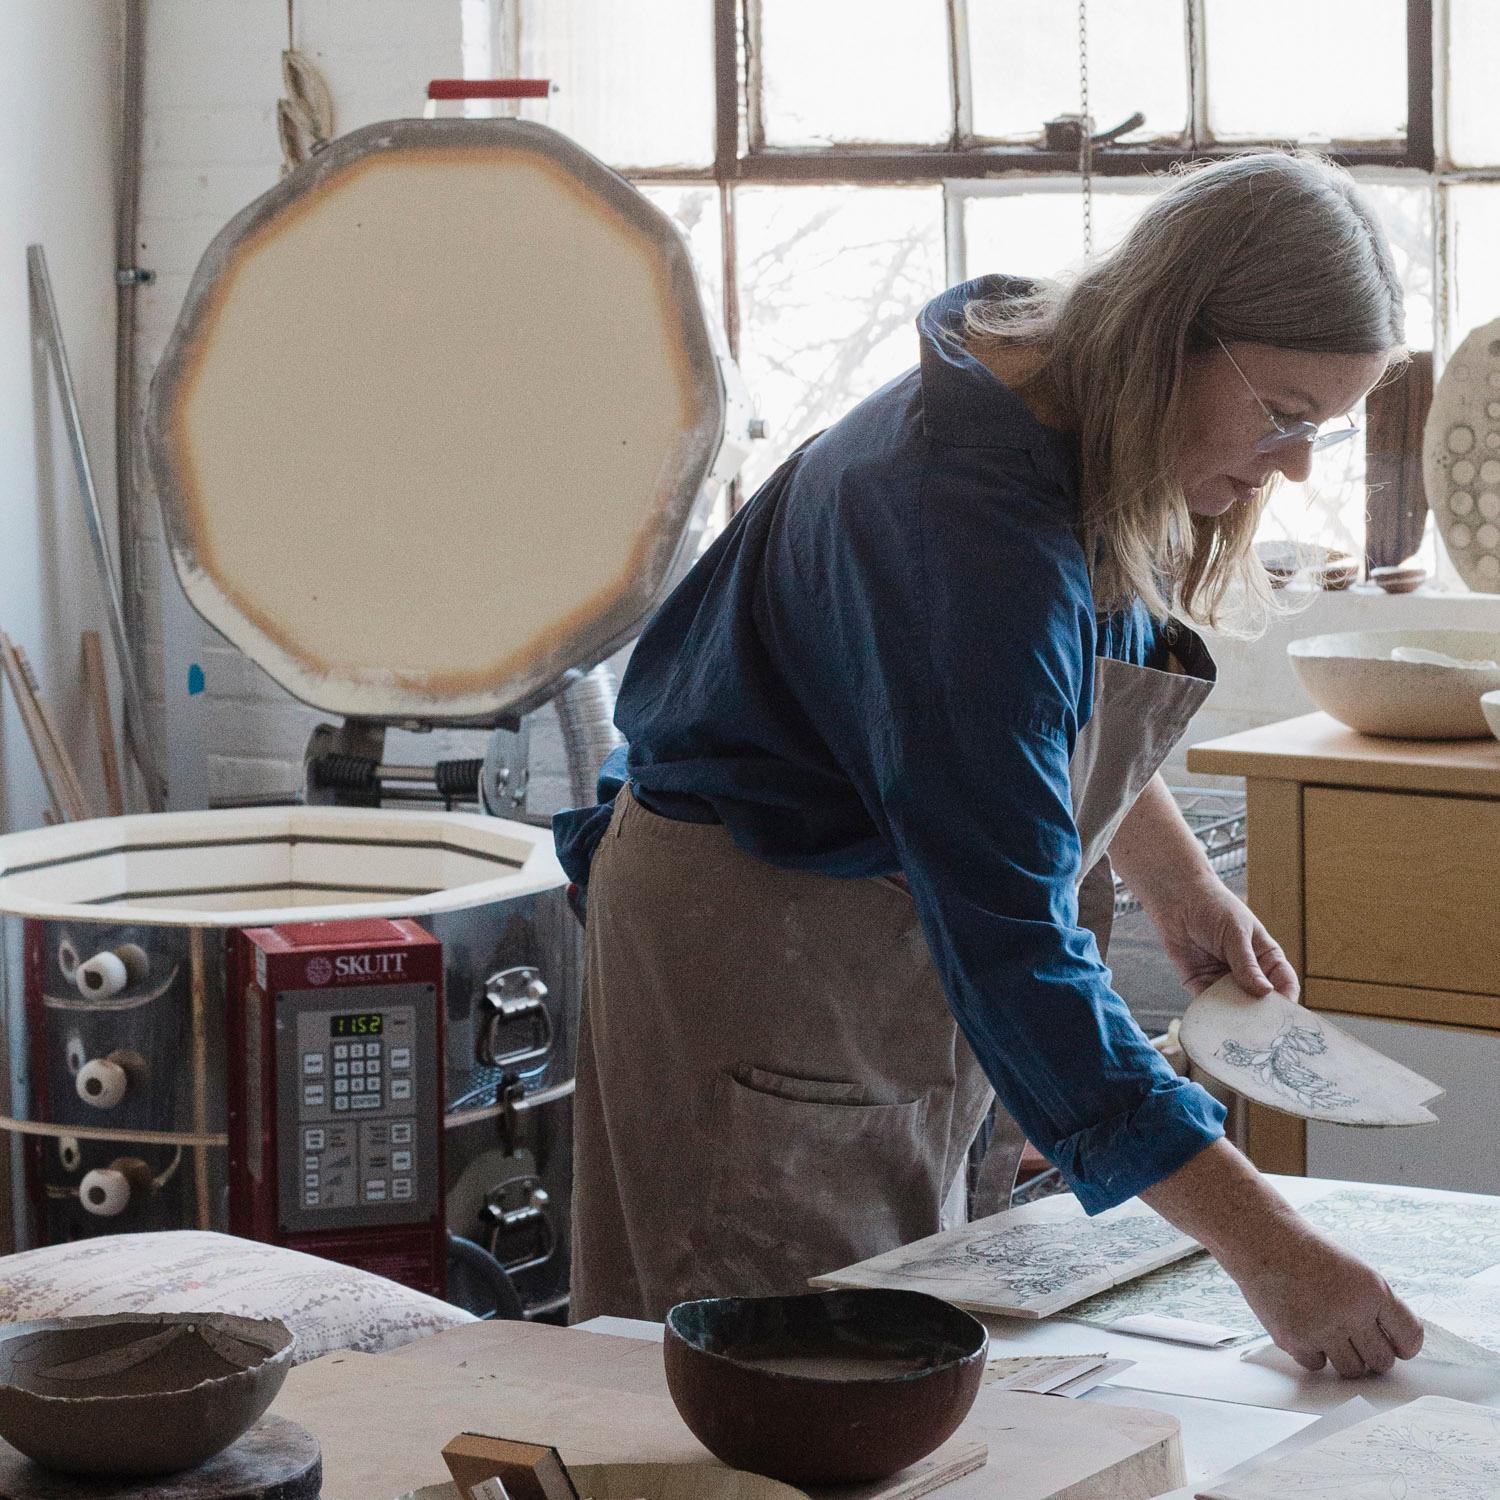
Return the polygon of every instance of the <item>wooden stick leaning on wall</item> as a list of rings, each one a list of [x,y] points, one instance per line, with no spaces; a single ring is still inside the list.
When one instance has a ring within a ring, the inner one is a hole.
[[[80,811],[73,797],[68,779],[57,757],[57,749],[38,710],[38,705],[31,686],[8,636],[0,631],[0,668],[15,698],[22,721],[43,777],[57,820],[73,820],[87,816],[87,809]]]
[[[41,692],[39,681],[27,655],[22,647],[12,642],[11,648],[33,698],[39,716],[49,738],[68,788],[73,811],[69,815],[76,820],[92,818],[94,813],[50,707]]]
[[[125,811],[123,788],[115,745],[107,677],[100,635],[96,630],[85,630],[82,635],[83,677],[93,716],[107,801],[107,811],[110,816],[121,816]]]

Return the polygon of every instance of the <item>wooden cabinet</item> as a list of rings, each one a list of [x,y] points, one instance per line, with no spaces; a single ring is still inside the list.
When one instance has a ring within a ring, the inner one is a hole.
[[[1495,1080],[1500,1048],[1500,745],[1494,741],[1432,742],[1384,740],[1357,734],[1315,713],[1192,748],[1187,763],[1193,772],[1246,778],[1249,900],[1300,974],[1307,1006],[1355,1019],[1350,1028],[1444,1086],[1453,1098],[1435,1101],[1440,1125],[1385,1133],[1312,1126],[1253,1105],[1244,1110],[1244,1140],[1250,1155],[1264,1170],[1500,1192],[1500,1156],[1491,1142],[1500,1096]]]

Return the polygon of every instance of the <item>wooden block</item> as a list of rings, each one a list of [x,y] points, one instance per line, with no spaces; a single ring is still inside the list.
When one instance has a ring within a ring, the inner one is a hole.
[[[460,1500],[469,1500],[470,1492],[490,1478],[500,1478],[511,1500],[579,1500],[578,1494],[555,1447],[466,1432],[450,1440],[442,1450],[442,1457],[460,1492]]]
[[[336,1353],[291,1370],[276,1409],[308,1427],[323,1443],[326,1476],[322,1500],[376,1500],[443,1479],[442,1448],[457,1428],[500,1427],[519,1438],[556,1447],[565,1463],[710,1465],[711,1457],[684,1426],[666,1391],[661,1344],[533,1324],[489,1322],[463,1326],[419,1341],[385,1356]],[[1185,1482],[1177,1420],[1157,1411],[1083,1403],[986,1387],[956,1434],[926,1461],[877,1485],[812,1492],[817,1500],[906,1500],[935,1488],[940,1500],[1117,1500],[1159,1494]],[[975,1463],[987,1444],[988,1464]]]

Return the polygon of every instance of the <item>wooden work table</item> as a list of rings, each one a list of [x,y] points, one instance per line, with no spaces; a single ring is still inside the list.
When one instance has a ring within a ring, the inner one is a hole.
[[[1440,1124],[1402,1131],[1366,1132],[1303,1123],[1254,1106],[1247,1110],[1246,1143],[1251,1157],[1266,1170],[1491,1192],[1500,1191],[1500,1154],[1493,1150],[1496,1069],[1500,1066],[1500,971],[1495,940],[1500,920],[1500,745],[1493,740],[1439,741],[1390,740],[1361,735],[1319,712],[1196,746],[1187,754],[1190,771],[1244,778],[1247,789],[1248,900],[1296,967],[1308,1007],[1339,1014],[1340,1024],[1449,1090],[1433,1107]]]

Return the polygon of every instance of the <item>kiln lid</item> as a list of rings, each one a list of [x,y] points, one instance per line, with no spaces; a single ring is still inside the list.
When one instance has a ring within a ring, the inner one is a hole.
[[[727,479],[743,455],[749,405],[702,305],[686,248],[673,223],[627,183],[561,134],[531,122],[496,120],[392,121],[343,136],[230,221],[203,256],[151,388],[147,446],[177,571],[193,607],[298,698],[329,712],[378,720],[487,723],[550,698],[571,668],[591,666],[636,632],[670,579],[701,491]]]

